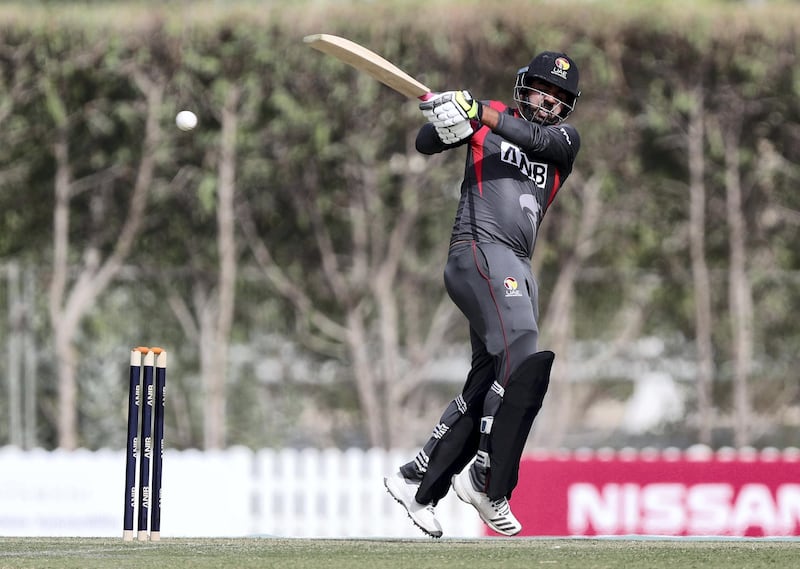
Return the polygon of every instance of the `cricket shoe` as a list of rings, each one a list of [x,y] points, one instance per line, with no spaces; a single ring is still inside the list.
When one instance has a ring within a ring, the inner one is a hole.
[[[508,536],[513,536],[521,531],[522,526],[512,513],[507,498],[491,500],[486,494],[475,489],[470,478],[469,468],[466,468],[459,474],[453,476],[451,480],[452,486],[460,500],[473,506],[477,511],[481,519],[495,532]]]
[[[419,483],[406,479],[399,471],[394,474],[384,478],[384,485],[391,496],[405,508],[412,522],[426,534],[435,538],[440,538],[443,534],[441,526],[436,519],[433,506],[418,503],[415,498]]]

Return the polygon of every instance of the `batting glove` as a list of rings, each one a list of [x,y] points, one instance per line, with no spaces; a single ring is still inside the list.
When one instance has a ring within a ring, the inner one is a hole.
[[[464,121],[448,127],[435,127],[437,134],[442,142],[449,145],[459,142],[471,136],[474,131],[470,121]]]
[[[474,99],[468,91],[450,91],[441,93],[426,101],[422,102],[419,106],[428,121],[437,127],[450,127],[456,124],[472,120],[480,120],[482,112],[482,105]]]
[[[456,91],[454,95],[454,100],[463,116],[470,120],[480,120],[482,113],[482,105],[472,97],[468,90],[463,90],[461,91]]]

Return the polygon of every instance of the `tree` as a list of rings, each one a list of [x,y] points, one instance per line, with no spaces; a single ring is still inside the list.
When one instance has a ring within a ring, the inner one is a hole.
[[[223,449],[226,444],[228,354],[234,314],[239,252],[236,240],[234,204],[236,199],[237,137],[239,132],[241,89],[236,83],[224,82],[221,108],[215,109],[220,125],[217,148],[209,166],[216,171],[215,179],[214,206],[216,222],[216,251],[217,267],[212,271],[211,283],[207,282],[207,272],[197,269],[188,290],[171,282],[163,282],[168,292],[168,301],[185,334],[196,346],[199,357],[201,378],[203,386],[203,449]],[[184,244],[188,249],[188,259],[206,258],[197,248],[195,241],[190,238]],[[192,194],[202,193],[203,173],[196,172],[191,176]],[[198,208],[194,198],[178,208]]]
[[[53,229],[53,275],[50,283],[49,310],[58,371],[58,444],[60,448],[73,449],[79,445],[78,418],[78,390],[77,375],[78,353],[75,348],[78,329],[82,319],[120,271],[133,246],[142,226],[148,194],[152,185],[156,151],[162,135],[159,119],[166,79],[150,67],[127,66],[127,73],[144,97],[145,128],[141,142],[140,157],[136,170],[124,220],[118,233],[109,234],[105,225],[112,190],[121,175],[116,164],[111,164],[103,171],[91,173],[84,178],[76,178],[76,158],[71,151],[80,121],[86,118],[70,106],[77,103],[68,99],[66,92],[73,73],[78,75],[92,69],[102,61],[105,45],[89,48],[83,60],[85,67],[72,67],[53,60],[48,63],[42,82],[48,108],[55,127],[55,136],[52,150],[55,162]],[[70,228],[72,199],[84,191],[89,193],[90,222],[89,233],[81,244],[81,265],[75,279],[69,274],[75,255],[71,245],[75,240]],[[120,185],[125,187],[125,178]]]
[[[710,176],[707,169],[706,132],[707,115],[711,110],[706,102],[715,88],[707,83],[707,78],[711,73],[711,64],[689,64],[695,55],[707,50],[706,36],[699,33],[697,42],[688,41],[672,51],[669,66],[661,60],[650,61],[661,70],[655,83],[647,87],[641,98],[646,104],[644,111],[647,122],[647,135],[661,154],[656,153],[651,159],[670,184],[685,190],[685,199],[679,199],[678,204],[688,203],[688,211],[683,212],[686,223],[686,232],[677,232],[690,257],[690,270],[685,279],[691,282],[689,290],[692,303],[692,311],[690,328],[694,343],[696,364],[694,387],[696,409],[693,423],[696,427],[698,442],[711,445],[715,411],[713,392],[715,373],[713,290],[710,270],[706,226],[708,222],[707,204],[709,200],[707,186]],[[672,263],[679,279],[683,270],[680,261]]]
[[[432,214],[444,196],[433,191],[437,177],[425,179],[423,161],[412,148],[416,130],[409,130],[406,113],[386,110],[366,121],[359,118],[378,96],[386,97],[385,88],[350,73],[346,80],[341,76],[328,78],[332,83],[359,81],[358,87],[331,91],[323,109],[305,100],[316,92],[308,83],[309,77],[298,77],[287,88],[292,97],[277,89],[271,99],[275,115],[271,120],[270,153],[276,166],[266,191],[271,201],[269,211],[293,211],[302,228],[295,238],[305,244],[305,262],[319,266],[318,281],[308,281],[301,259],[279,260],[285,253],[262,237],[265,226],[252,199],[242,201],[239,220],[252,254],[275,290],[293,304],[296,324],[306,344],[321,354],[335,357],[350,367],[369,445],[389,448],[410,443],[408,425],[415,415],[427,412],[427,405],[409,406],[409,401],[423,402],[425,398],[416,391],[426,381],[425,370],[444,344],[445,332],[455,313],[437,278],[443,268],[443,248],[429,249],[431,242],[446,243],[446,226]],[[301,143],[314,160],[292,163],[291,157]],[[349,109],[344,116],[325,112],[328,107]],[[322,71],[312,79],[319,84]],[[431,160],[438,165],[441,156]]]

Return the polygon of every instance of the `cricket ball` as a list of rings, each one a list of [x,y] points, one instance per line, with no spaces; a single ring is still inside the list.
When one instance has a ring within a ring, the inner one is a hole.
[[[176,116],[175,121],[178,128],[183,131],[188,131],[193,130],[197,126],[198,120],[196,115],[192,111],[186,110],[181,110]]]

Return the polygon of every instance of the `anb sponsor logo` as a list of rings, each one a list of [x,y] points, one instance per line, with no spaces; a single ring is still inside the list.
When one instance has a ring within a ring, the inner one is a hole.
[[[538,188],[545,188],[547,179],[548,168],[547,164],[530,161],[522,150],[515,145],[503,141],[501,144],[501,160],[506,163],[514,165],[526,176],[535,183]]]

